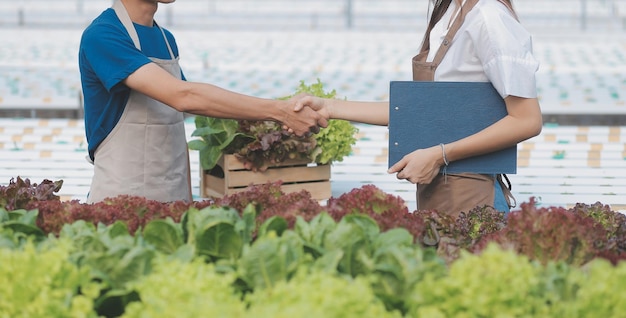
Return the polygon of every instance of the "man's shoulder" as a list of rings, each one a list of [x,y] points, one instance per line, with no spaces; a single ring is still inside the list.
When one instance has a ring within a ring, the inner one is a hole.
[[[104,11],[91,22],[84,30],[83,35],[87,35],[94,34],[92,35],[100,34],[104,32],[118,32],[124,29],[121,23],[114,10],[109,8]]]
[[[134,47],[128,33],[113,10],[109,8],[103,12],[90,23],[83,31],[81,38],[81,47],[86,46],[101,48],[113,44],[118,45],[122,43],[125,45],[131,45]]]

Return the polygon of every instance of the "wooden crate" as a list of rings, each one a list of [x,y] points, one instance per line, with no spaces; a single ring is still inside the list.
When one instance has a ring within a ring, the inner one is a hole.
[[[312,198],[318,200],[325,200],[331,197],[330,164],[320,165],[303,160],[288,160],[278,165],[269,167],[266,171],[256,172],[245,169],[242,163],[233,155],[223,155],[215,168],[211,172],[200,169],[200,183],[201,196],[206,198],[213,197],[218,197],[243,191],[250,185],[263,184],[269,182],[282,181],[281,191],[288,193],[306,190],[311,193]]]

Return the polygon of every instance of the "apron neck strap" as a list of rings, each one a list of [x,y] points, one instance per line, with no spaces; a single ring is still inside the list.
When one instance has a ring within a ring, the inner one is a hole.
[[[120,0],[116,0],[112,7],[121,22],[127,31],[133,42],[136,48],[141,51],[141,46],[139,38],[133,23],[126,9],[123,4]],[[158,27],[162,34],[169,52],[171,59],[175,59],[175,57],[168,40],[163,29],[154,20],[154,24]]]
[[[460,28],[464,21],[465,17],[470,10],[477,4],[478,0],[467,0],[461,7],[459,12],[456,17],[453,23],[449,29],[440,46],[432,62],[436,67],[440,63],[450,47],[453,39],[455,35]]]
[[[135,29],[132,21],[129,16],[127,11],[123,4],[120,0],[116,0],[112,7],[121,22],[126,29],[134,44],[137,49],[141,50],[141,47],[138,35]]]

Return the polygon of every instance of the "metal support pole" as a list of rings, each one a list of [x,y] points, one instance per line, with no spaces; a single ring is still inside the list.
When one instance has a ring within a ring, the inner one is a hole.
[[[581,28],[583,31],[587,29],[587,0],[581,0]]]
[[[345,14],[346,16],[346,26],[348,29],[352,29],[353,25],[353,11],[352,0],[346,0]]]
[[[24,5],[24,1],[22,0],[20,0],[20,3],[17,14],[17,21],[19,26],[24,26],[25,22],[24,11],[25,10]]]

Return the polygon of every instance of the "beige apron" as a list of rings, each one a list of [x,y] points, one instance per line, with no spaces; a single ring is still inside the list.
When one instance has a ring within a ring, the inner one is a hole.
[[[133,195],[163,202],[182,200],[191,201],[190,167],[183,114],[164,104],[136,91],[131,90],[130,96],[120,120],[104,141],[100,144],[95,152],[94,175],[87,201],[89,203],[101,201],[107,197],[113,197],[119,195]],[[113,8],[132,39],[136,47],[141,50],[139,38],[132,22],[122,3],[118,0],[114,3]],[[181,70],[164,33],[162,33],[171,56],[170,60],[149,58],[155,63],[177,78],[181,79]]]
[[[501,178],[490,175],[470,173],[461,173],[457,174],[438,174],[430,184],[417,184],[417,210],[435,210],[456,217],[462,212],[467,212],[475,207],[487,205],[493,206],[495,197],[495,182],[499,183],[502,187],[509,205],[510,191],[502,183]],[[451,46],[453,38],[463,23],[466,15],[475,5],[479,0],[467,0],[463,5],[445,37],[432,62],[426,62],[428,50],[420,53],[412,58],[413,81],[433,81],[436,69]]]

